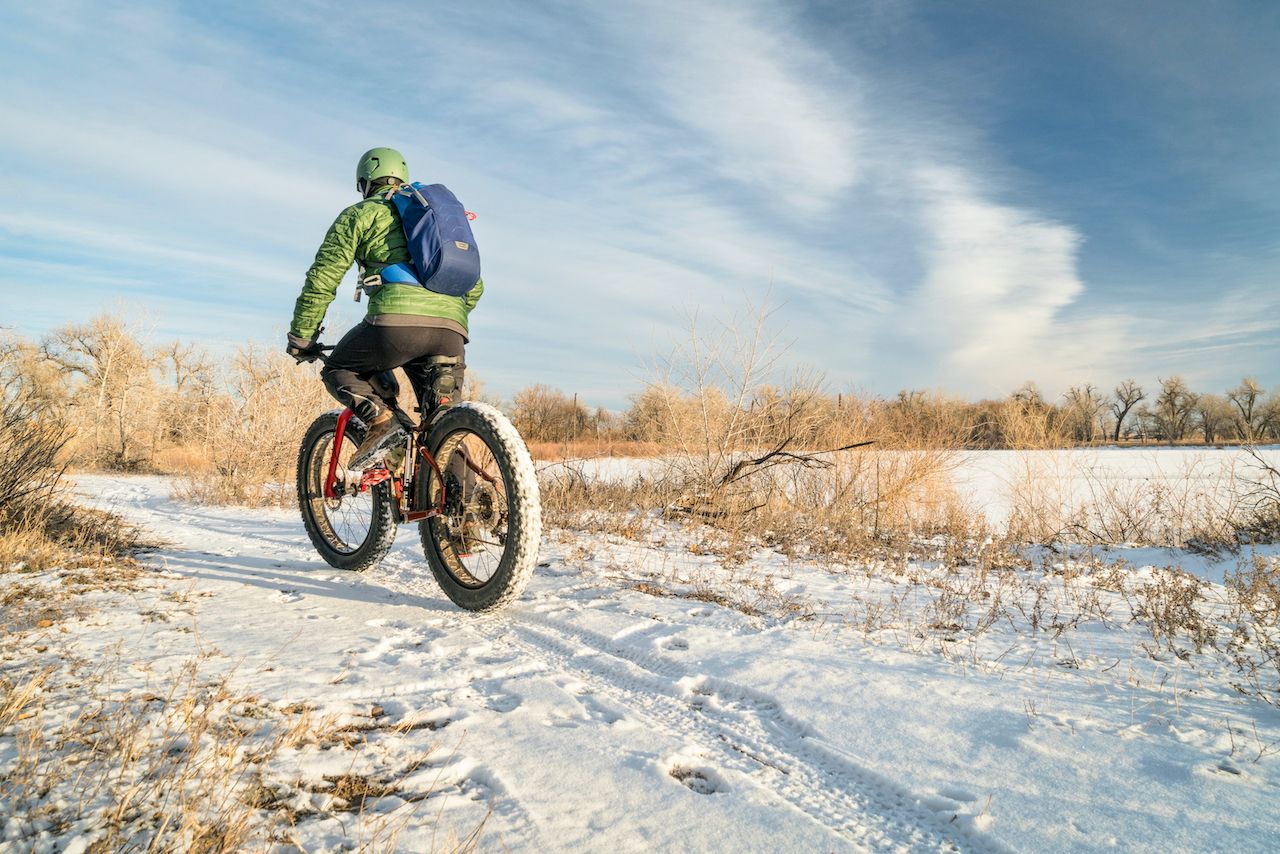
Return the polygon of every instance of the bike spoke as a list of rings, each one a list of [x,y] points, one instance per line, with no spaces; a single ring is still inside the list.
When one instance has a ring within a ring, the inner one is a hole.
[[[309,463],[311,502],[316,520],[324,537],[335,550],[344,553],[352,553],[359,549],[369,535],[374,521],[373,494],[368,490],[351,495],[343,488],[336,499],[324,498],[324,484],[334,436],[330,435],[328,441],[317,443]],[[350,437],[346,436],[339,454],[339,469],[344,472],[356,446]]]

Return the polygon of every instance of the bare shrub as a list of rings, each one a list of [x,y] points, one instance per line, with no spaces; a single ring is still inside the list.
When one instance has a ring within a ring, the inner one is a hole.
[[[642,476],[626,479],[591,475],[581,462],[564,462],[542,466],[539,472],[541,512],[548,525],[585,531],[613,533],[628,539],[636,539],[648,531],[649,518],[677,494],[677,486],[660,477],[656,479]]]
[[[1208,647],[1216,646],[1218,631],[1216,621],[1206,614],[1204,604],[1207,582],[1177,567],[1166,567],[1152,570],[1152,579],[1137,586],[1135,594],[1134,618],[1144,622],[1156,643],[1174,652],[1179,652],[1175,644],[1179,637],[1189,641],[1196,653],[1202,653]]]
[[[182,494],[190,499],[214,503],[241,503],[254,504],[287,503],[292,500],[297,449],[308,425],[331,401],[314,370],[302,368],[284,354],[250,346],[238,352],[231,366],[230,392],[218,398],[207,414],[209,421],[207,458],[211,471],[191,473],[182,484]]]
[[[49,410],[46,404],[32,398],[23,390],[14,396],[0,400],[0,527],[9,528],[40,521],[58,493],[66,465],[62,453],[70,437],[70,431],[64,420]]]
[[[739,552],[748,542],[763,542],[787,551],[854,552],[901,537],[926,536],[972,514],[960,510],[946,473],[953,457],[945,445],[954,439],[953,425],[915,423],[909,415],[918,401],[904,401],[895,407],[844,395],[837,398],[822,393],[820,376],[801,372],[775,383],[782,349],[765,331],[767,313],[758,313],[749,319],[704,330],[694,320],[688,341],[668,359],[659,379],[638,395],[625,423],[630,436],[663,444],[668,454],[650,468],[647,476],[623,486],[603,484],[560,470],[543,489],[553,519],[569,517],[576,508],[618,506],[660,508],[663,515],[711,524],[729,536],[729,553]]]
[[[1280,705],[1280,564],[1256,555],[1251,560],[1236,570],[1226,574],[1225,581],[1230,607],[1230,617],[1233,627],[1227,651],[1236,670],[1235,688],[1246,695],[1257,697],[1272,705]]]
[[[1280,536],[1280,469],[1271,463],[1253,446],[1246,446],[1250,460],[1240,477],[1241,497],[1251,514],[1250,523],[1244,531],[1252,541],[1273,541]]]
[[[30,383],[14,383],[0,390],[0,567],[12,564],[38,566],[117,555],[141,545],[137,529],[108,514],[79,508],[65,500],[66,447],[71,434],[64,412]],[[0,376],[5,364],[0,360]]]
[[[1010,539],[1050,545],[1076,543],[1103,545],[1128,544],[1187,548],[1208,553],[1232,552],[1249,539],[1257,540],[1266,526],[1255,500],[1251,499],[1239,457],[1196,456],[1184,460],[1177,471],[1161,471],[1152,457],[1153,472],[1143,477],[1116,477],[1113,470],[1087,451],[1016,451],[1004,483],[1004,498],[1010,510],[1005,528]]]

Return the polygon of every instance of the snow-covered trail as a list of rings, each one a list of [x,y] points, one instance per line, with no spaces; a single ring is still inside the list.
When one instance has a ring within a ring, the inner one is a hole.
[[[1187,725],[1187,738],[1161,739],[1148,722],[1169,704],[1100,681],[1029,727],[1026,697],[1058,697],[1057,681],[1077,676],[1053,672],[970,673],[938,659],[858,643],[856,633],[794,625],[761,625],[736,612],[697,601],[652,596],[618,585],[607,567],[548,541],[535,580],[520,601],[500,614],[480,616],[458,610],[436,588],[409,527],[381,566],[361,576],[332,570],[310,548],[295,512],[193,506],[173,500],[163,478],[78,477],[84,494],[141,525],[168,544],[150,559],[200,593],[194,617],[201,640],[235,659],[238,685],[272,704],[310,703],[320,711],[348,712],[377,705],[390,717],[431,718],[434,737],[469,777],[458,789],[492,808],[481,850],[812,850],[978,851],[1121,848],[1265,849],[1279,826],[1274,810],[1275,777],[1210,774],[1210,735]]]

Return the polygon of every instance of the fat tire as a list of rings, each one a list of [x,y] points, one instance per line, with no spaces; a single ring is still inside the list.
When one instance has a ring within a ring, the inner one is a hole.
[[[363,571],[379,563],[394,544],[397,529],[389,483],[385,482],[370,488],[373,505],[370,529],[363,543],[355,550],[348,553],[337,550],[328,542],[320,528],[310,501],[309,466],[313,449],[328,435],[335,434],[340,412],[328,412],[318,417],[310,426],[299,448],[297,464],[297,491],[300,513],[309,538],[319,554],[329,565],[337,569],[353,571]],[[346,429],[346,435],[358,444],[364,437],[365,427],[357,418],[351,418]]]
[[[468,431],[482,438],[488,445],[501,472],[507,493],[507,547],[493,576],[480,587],[470,587],[459,582],[450,572],[433,534],[431,518],[419,523],[419,532],[427,562],[445,595],[461,608],[473,611],[489,611],[502,608],[520,596],[529,582],[537,561],[541,537],[540,495],[535,469],[525,443],[509,420],[494,407],[475,402],[465,402],[442,409],[432,421],[427,441],[433,457],[449,436],[460,431]],[[420,480],[424,491],[432,478],[423,476]]]

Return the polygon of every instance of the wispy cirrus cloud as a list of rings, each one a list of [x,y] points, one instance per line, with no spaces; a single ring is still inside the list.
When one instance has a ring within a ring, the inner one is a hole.
[[[655,111],[675,121],[702,163],[718,175],[761,194],[774,194],[805,213],[825,210],[858,179],[857,86],[832,60],[800,38],[784,11],[772,5],[711,2],[685,7],[674,18],[669,4],[649,2],[597,13],[633,48],[630,60],[644,67],[643,79],[651,82],[650,102]]]
[[[617,404],[625,393],[617,380],[679,331],[691,306],[732,313],[747,298],[781,304],[773,317],[802,359],[822,365],[834,382],[890,391],[897,385],[943,385],[959,392],[999,393],[1030,377],[1046,383],[1096,379],[1188,357],[1167,342],[1195,339],[1207,316],[1221,332],[1250,329],[1241,282],[1228,282],[1186,312],[1135,316],[1140,297],[1108,296],[1085,269],[1098,230],[1038,193],[1039,184],[1007,163],[998,138],[977,126],[946,88],[991,85],[990,75],[938,79],[903,62],[886,78],[887,54],[868,55],[857,38],[835,43],[816,34],[860,24],[855,11],[813,11],[770,0],[676,8],[661,2],[566,3],[483,5],[456,19],[401,4],[226,7],[216,15],[180,6],[75,4],[19,10],[1,41],[0,71],[22,82],[0,108],[1,251],[29,266],[32,246],[110,275],[125,294],[154,269],[199,267],[199,278],[173,290],[166,306],[187,316],[215,318],[199,334],[232,342],[278,335],[322,230],[351,196],[350,163],[365,146],[388,143],[405,149],[418,176],[448,182],[476,211],[490,292],[476,317],[472,350],[499,392],[542,380]],[[452,58],[433,75],[412,77],[352,40],[370,15],[394,16],[404,31],[425,33]],[[73,187],[57,189],[57,211],[31,205],[49,183],[27,175],[26,164],[42,153],[52,155]],[[0,267],[0,314],[18,313],[16,266]],[[919,9],[892,16],[892,39],[910,47]],[[333,307],[332,329],[357,318],[359,309],[344,298]],[[246,308],[241,324],[216,321],[236,299]],[[91,310],[88,296],[64,307],[67,320]]]

